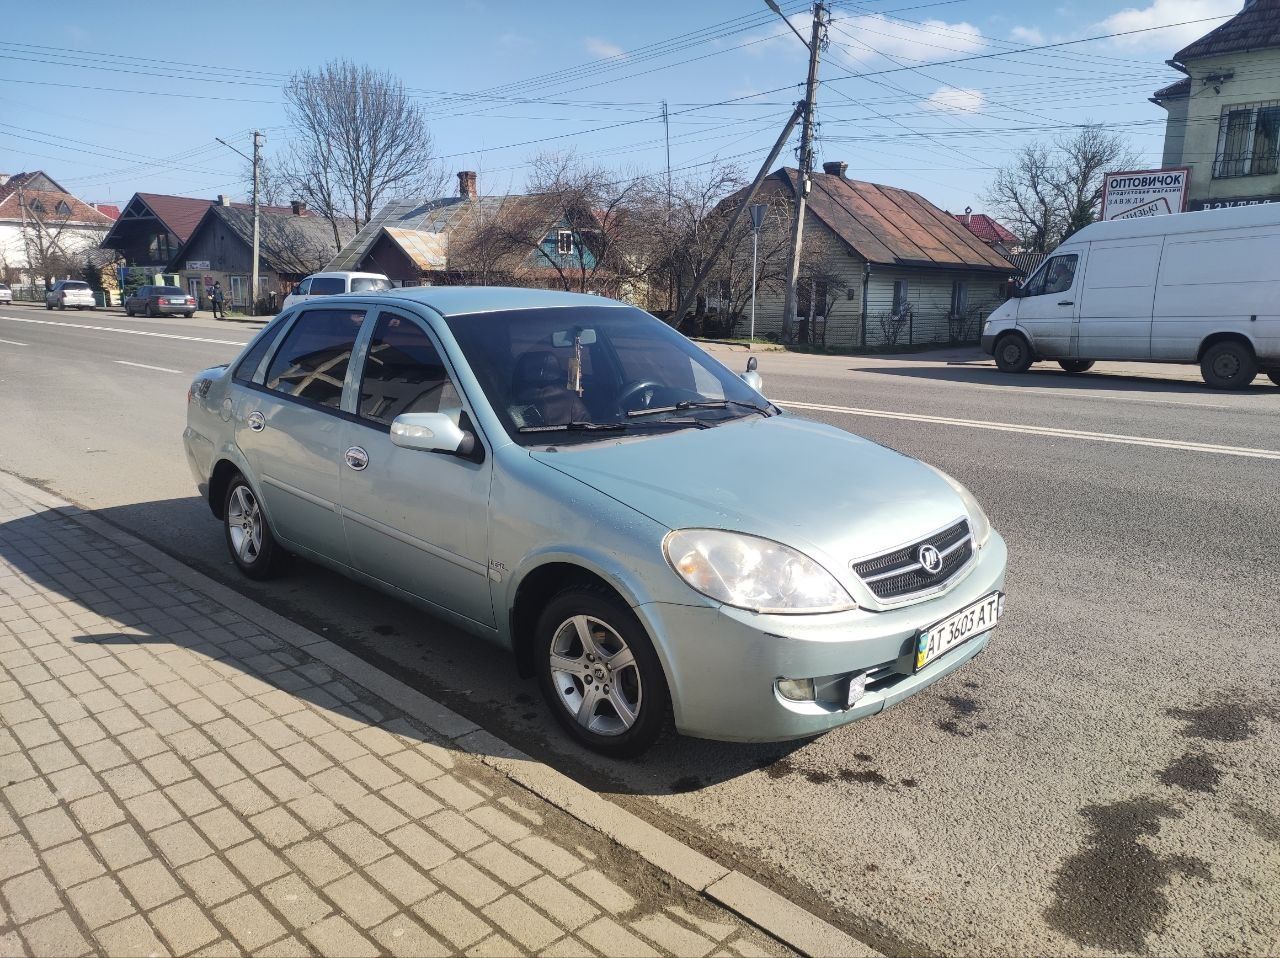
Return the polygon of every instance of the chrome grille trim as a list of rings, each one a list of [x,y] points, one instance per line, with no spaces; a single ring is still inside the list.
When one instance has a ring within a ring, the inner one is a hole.
[[[894,550],[851,563],[852,570],[878,600],[887,604],[895,604],[942,590],[972,564],[977,551],[968,520],[961,519],[936,532]],[[925,544],[934,545],[943,561],[943,566],[936,575],[929,575],[916,557],[917,550]]]

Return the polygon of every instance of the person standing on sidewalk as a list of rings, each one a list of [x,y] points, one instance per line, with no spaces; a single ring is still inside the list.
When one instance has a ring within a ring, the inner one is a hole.
[[[220,282],[215,282],[210,294],[212,305],[214,319],[226,319],[225,306],[225,301],[223,291]]]

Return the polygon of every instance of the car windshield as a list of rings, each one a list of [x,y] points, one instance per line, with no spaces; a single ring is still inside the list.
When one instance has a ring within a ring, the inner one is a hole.
[[[699,428],[746,416],[774,414],[775,410],[745,383],[672,328],[637,308],[589,306],[508,311],[452,317],[447,322],[482,388],[512,438],[525,445],[589,441],[626,431],[643,434],[680,428]]]
[[[377,277],[356,277],[351,279],[350,288],[352,292],[372,292],[388,290],[393,288],[389,280]]]

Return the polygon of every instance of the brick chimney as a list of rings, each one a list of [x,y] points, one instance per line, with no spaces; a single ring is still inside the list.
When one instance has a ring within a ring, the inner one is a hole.
[[[217,205],[225,207],[229,207],[231,204],[230,198],[222,193],[217,196]]]
[[[972,210],[971,206],[966,206],[963,217],[962,223],[967,226],[970,224],[972,214]]]
[[[474,199],[478,197],[477,173],[474,171],[461,171],[457,174],[459,183],[458,190],[458,194],[461,198],[468,199]]]
[[[292,200],[290,203],[293,215],[299,216],[307,214],[307,205],[305,201],[297,200]]]
[[[828,161],[823,163],[823,169],[824,173],[845,178],[848,165],[845,161]]]

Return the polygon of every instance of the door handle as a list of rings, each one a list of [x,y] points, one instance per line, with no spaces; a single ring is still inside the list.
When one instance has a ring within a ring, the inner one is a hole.
[[[1063,301],[1059,301],[1058,304],[1060,306],[1065,306],[1074,305],[1074,302],[1069,300],[1065,300]]]
[[[253,431],[261,431],[265,429],[266,422],[263,414],[259,411],[255,410],[246,417],[246,421],[249,428]]]
[[[362,447],[354,446],[346,450],[344,454],[344,458],[347,466],[356,471],[362,471],[368,466],[369,460],[368,453]]]

